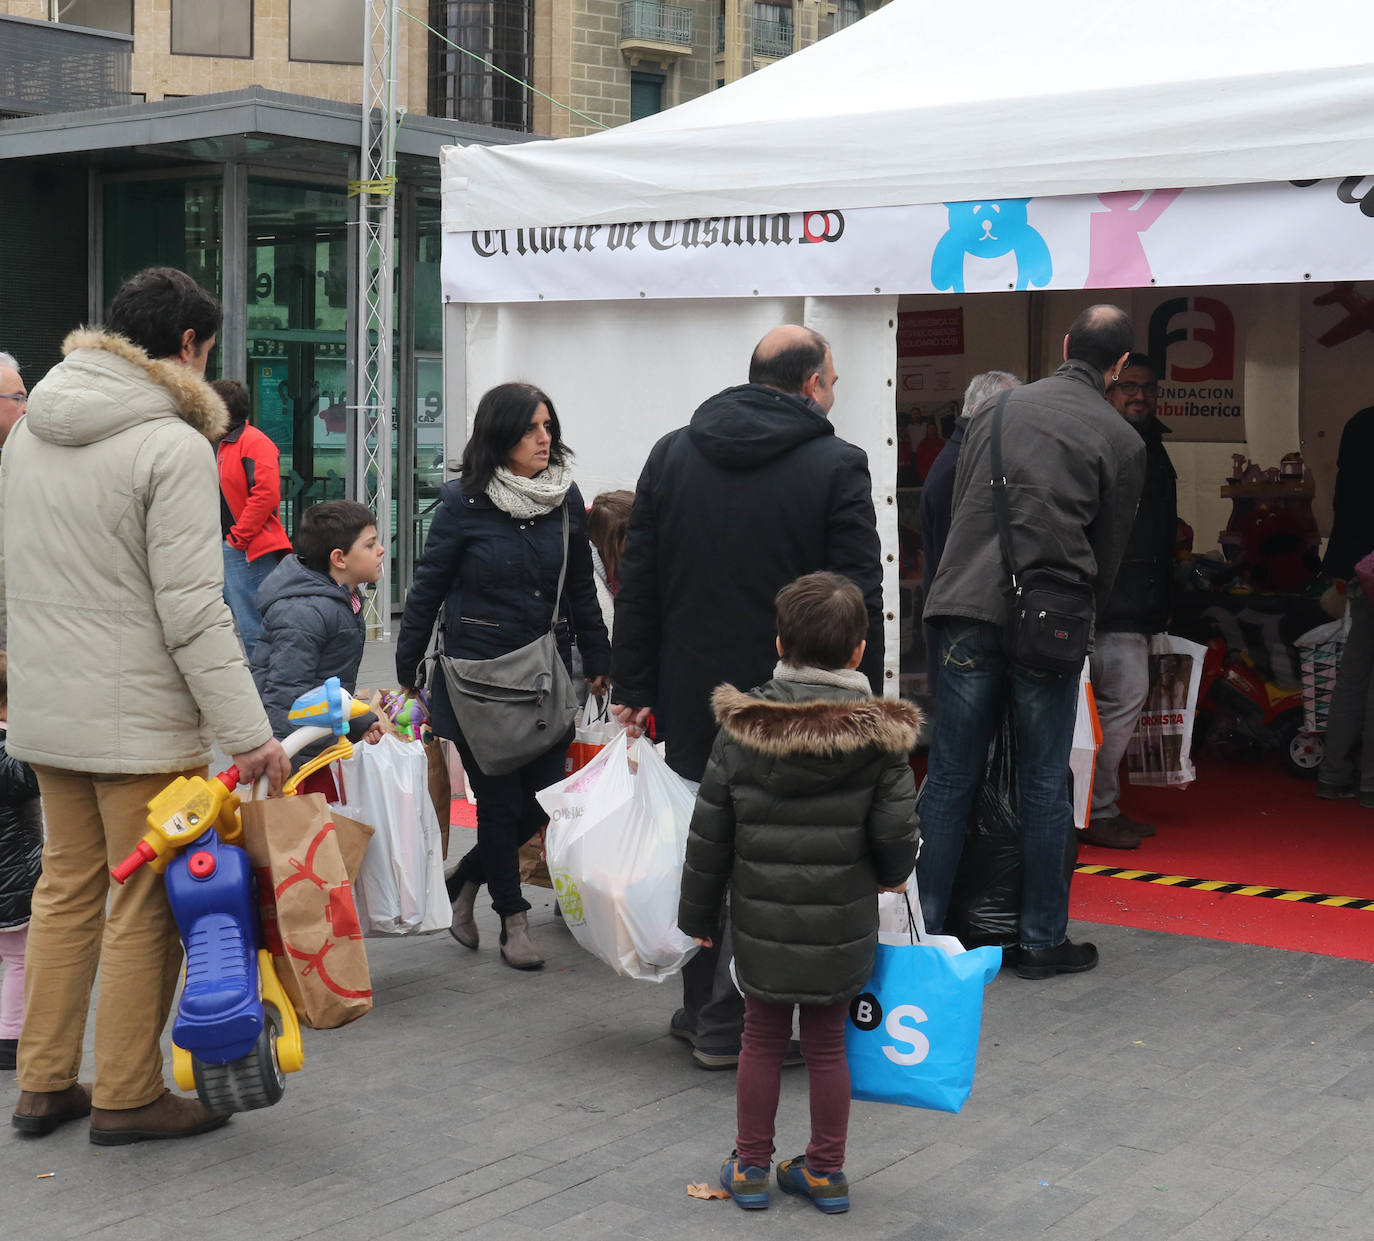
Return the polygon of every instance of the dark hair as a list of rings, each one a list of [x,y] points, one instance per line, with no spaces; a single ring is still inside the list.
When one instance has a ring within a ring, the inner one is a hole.
[[[588,512],[586,527],[588,537],[598,552],[610,583],[614,586],[618,584],[620,562],[624,552],[629,521],[635,494],[627,489],[600,493],[594,499]]]
[[[240,381],[232,379],[220,379],[212,382],[210,386],[220,397],[225,406],[230,418],[231,425],[247,422],[250,412],[250,400],[248,390]]]
[[[305,510],[298,522],[293,540],[294,551],[308,567],[322,573],[329,573],[331,553],[337,549],[347,553],[365,529],[376,524],[375,516],[364,504],[350,500],[331,500],[315,504]]]
[[[7,702],[8,694],[8,660],[6,651],[0,650],[0,703]]]
[[[1068,330],[1067,358],[1084,362],[1103,373],[1124,354],[1131,350],[1134,339],[1133,327],[1125,311],[1113,305],[1098,304],[1086,308],[1073,322]]]
[[[757,346],[751,357],[749,371],[749,383],[765,385],[791,394],[800,394],[805,383],[812,375],[822,371],[829,345],[820,334],[808,329],[807,338],[762,357]]]
[[[560,423],[552,402],[542,390],[530,384],[513,382],[496,386],[483,395],[477,407],[471,435],[464,449],[461,464],[462,489],[469,497],[484,493],[497,468],[507,466],[510,454],[526,433],[531,419],[541,403],[548,407],[550,440],[549,465],[561,465],[572,457],[572,450],[562,441]]]
[[[776,597],[777,629],[784,662],[794,667],[807,666],[835,669],[844,667],[868,631],[868,616],[862,592],[851,580],[829,572],[816,572],[799,578],[782,589]]]
[[[182,271],[168,267],[149,267],[124,282],[114,297],[106,325],[110,331],[124,337],[154,359],[174,357],[180,353],[182,335],[188,328],[194,332],[197,345],[202,344],[218,333],[222,324],[223,314],[220,302]]]
[[[1157,378],[1159,373],[1159,369],[1148,355],[1137,352],[1131,352],[1127,358],[1122,368],[1123,370],[1133,367],[1148,369]]]

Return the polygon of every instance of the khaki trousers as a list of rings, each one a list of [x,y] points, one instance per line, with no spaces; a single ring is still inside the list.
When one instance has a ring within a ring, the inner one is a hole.
[[[155,1101],[164,1091],[161,1039],[178,982],[183,952],[161,877],[144,865],[121,887],[110,878],[109,869],[130,854],[146,829],[147,802],[178,775],[205,776],[206,768],[154,775],[109,775],[35,766],[47,825],[42,875],[34,892],[26,961],[25,1016],[18,1052],[18,1085],[25,1091],[60,1091],[77,1082],[91,993],[99,966],[100,987],[96,1013],[93,1105],[105,1109],[130,1109]]]

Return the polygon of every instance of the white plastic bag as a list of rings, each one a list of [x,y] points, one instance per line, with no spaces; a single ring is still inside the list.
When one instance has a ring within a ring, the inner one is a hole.
[[[1102,743],[1102,733],[1090,679],[1089,662],[1086,658],[1080,674],[1078,702],[1070,760],[1070,768],[1073,778],[1073,808],[1075,829],[1087,827],[1090,813],[1097,755]]]
[[[694,796],[681,778],[671,771],[649,741],[641,736],[628,748],[622,731],[582,769],[536,795],[551,820],[546,836],[546,856],[565,923],[583,947],[626,977],[659,981],[676,972],[696,951],[696,944],[677,929],[681,876]]]
[[[1149,690],[1139,723],[1127,746],[1127,761],[1131,785],[1185,787],[1197,777],[1191,757],[1192,737],[1206,647],[1170,634],[1154,634],[1149,639]]]
[[[345,792],[343,812],[375,828],[353,890],[360,923],[365,935],[414,935],[446,930],[451,922],[451,908],[445,888],[440,827],[428,791],[428,767],[423,745],[387,734],[375,745],[359,745],[351,758],[340,762]]]

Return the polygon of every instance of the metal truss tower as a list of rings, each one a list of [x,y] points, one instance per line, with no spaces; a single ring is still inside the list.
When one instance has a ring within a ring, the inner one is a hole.
[[[376,514],[379,539],[388,552],[380,578],[367,606],[368,638],[390,640],[391,623],[392,542],[394,530],[392,474],[393,348],[395,317],[395,225],[397,133],[402,112],[397,106],[397,14],[395,0],[357,0],[365,9],[362,115],[359,179],[350,189],[358,198],[357,312],[355,458],[355,495]]]

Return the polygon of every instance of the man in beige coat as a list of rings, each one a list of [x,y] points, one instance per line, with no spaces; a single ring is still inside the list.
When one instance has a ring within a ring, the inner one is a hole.
[[[107,329],[74,331],[64,344],[64,359],[32,390],[26,418],[9,435],[0,464],[0,622],[10,630],[9,752],[35,766],[49,833],[29,931],[25,1017],[18,1053],[19,1099],[12,1120],[21,1133],[40,1134],[90,1114],[92,1142],[109,1145],[204,1132],[226,1119],[165,1089],[159,1044],[180,972],[182,950],[161,877],[144,867],[121,886],[110,884],[108,869],[130,853],[145,829],[146,802],[178,775],[206,775],[212,732],[248,780],[264,774],[277,792],[290,767],[261,706],[223,601],[217,478],[212,445],[228,421],[222,404],[202,377],[222,317],[219,303],[179,270],[153,267],[130,279],[115,296]],[[97,965],[100,970],[93,1087],[78,1083],[83,1035]]]

